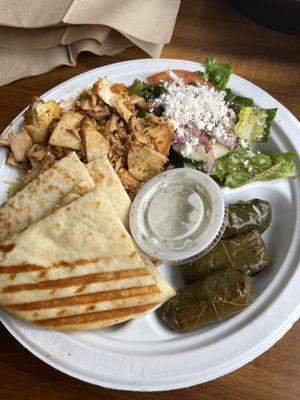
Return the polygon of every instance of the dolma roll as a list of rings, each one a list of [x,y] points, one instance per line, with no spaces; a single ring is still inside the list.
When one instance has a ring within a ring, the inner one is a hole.
[[[162,307],[162,317],[164,322],[172,329],[179,332],[187,332],[206,325],[223,319],[241,311],[252,303],[253,299],[253,292],[251,283],[251,279],[247,274],[227,268],[204,277],[193,284],[178,291],[177,295],[165,303]]]
[[[258,231],[254,230],[252,231],[229,238],[220,240],[214,248],[208,253],[202,257],[185,265],[182,266],[181,271],[183,281],[187,284],[191,284],[201,277],[227,267],[232,269],[239,270],[246,273],[250,276],[254,276],[256,275],[270,264],[270,257],[268,251],[262,238]]]
[[[232,204],[228,205],[228,218],[225,230],[222,238],[227,238],[241,233],[245,233],[250,231],[254,229],[262,234],[266,230],[270,224],[272,216],[271,205],[268,201],[260,199],[253,199],[246,202],[242,201]]]

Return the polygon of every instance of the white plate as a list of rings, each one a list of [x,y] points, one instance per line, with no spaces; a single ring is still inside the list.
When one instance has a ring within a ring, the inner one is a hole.
[[[273,209],[273,222],[264,236],[272,257],[273,265],[254,280],[256,299],[251,306],[241,313],[220,323],[186,334],[177,334],[172,332],[162,324],[157,313],[108,329],[69,334],[38,329],[21,322],[2,311],[0,315],[2,322],[15,338],[40,359],[61,371],[79,379],[95,384],[111,388],[139,391],[155,391],[181,388],[205,382],[230,372],[244,365],[265,351],[284,335],[300,315],[300,271],[298,267],[300,247],[299,227],[300,221],[300,188],[298,179],[254,183],[235,190],[224,189],[225,198],[231,201],[259,197],[271,201]],[[120,63],[96,69],[78,76],[56,87],[45,94],[44,99],[66,99],[76,95],[103,75],[107,75],[109,79],[129,84],[136,78],[143,78],[161,70],[173,68],[192,70],[199,69],[199,64],[190,61],[170,60],[151,60],[147,59]],[[231,76],[229,87],[239,94],[253,98],[257,105],[267,108],[278,107],[277,116],[273,124],[270,143],[264,147],[268,151],[295,151],[299,158],[300,146],[300,130],[298,121],[290,112],[269,95],[251,83],[237,76]],[[2,179],[10,180],[16,177],[15,171],[4,164],[5,153],[2,149],[0,153],[0,200],[5,201],[7,186]],[[178,267],[169,268],[165,266],[160,269],[169,281],[178,287],[182,285],[178,276]],[[16,130],[22,119],[19,115],[7,129]]]

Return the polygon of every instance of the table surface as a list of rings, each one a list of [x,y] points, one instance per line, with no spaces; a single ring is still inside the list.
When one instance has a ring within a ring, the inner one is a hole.
[[[0,398],[9,400],[40,399],[71,400],[81,398],[85,400],[107,399],[114,400],[141,399],[145,400],[164,399],[195,399],[268,400],[283,399],[287,400],[300,399],[300,325],[298,322],[282,339],[267,352],[239,370],[216,380],[190,388],[175,391],[143,394],[109,390],[78,381],[51,368],[25,350],[1,325],[0,330]],[[239,14],[224,0],[182,0],[181,6],[171,42],[165,47],[161,57],[186,59],[202,62],[209,54],[218,57],[220,61],[232,64],[235,73],[255,83],[276,98],[299,118],[300,114],[300,38],[278,33],[259,26]],[[106,57],[98,57],[88,53],[80,54],[76,68],[61,67],[49,73],[34,78],[24,79],[0,88],[0,132],[28,104],[32,95],[39,95],[69,78],[96,67],[116,62],[147,57],[145,53],[137,48],[131,48],[116,56]]]

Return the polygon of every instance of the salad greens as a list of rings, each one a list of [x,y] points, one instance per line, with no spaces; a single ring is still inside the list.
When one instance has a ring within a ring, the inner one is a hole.
[[[242,107],[251,106],[255,105],[254,104],[253,100],[250,98],[243,97],[235,94],[229,88],[225,88],[224,90],[226,94],[225,99],[230,105],[230,106],[235,112],[237,114],[241,111]]]
[[[256,142],[267,142],[270,132],[271,125],[276,115],[277,109],[262,109],[256,106],[251,98],[242,97],[233,93],[231,89],[225,87],[228,82],[232,71],[230,66],[218,63],[216,59],[212,58],[208,58],[205,63],[206,69],[204,73],[196,72],[204,77],[226,92],[225,99],[236,114],[236,122],[234,128],[236,134],[238,138],[237,146],[226,155],[216,160],[211,175],[222,184],[232,188],[241,186],[245,184],[259,180],[270,180],[280,178],[293,178],[297,176],[296,169],[296,155],[292,152],[272,154],[265,154],[253,149]],[[198,169],[204,171],[204,166],[202,162],[199,166],[190,161],[185,161],[184,166]]]
[[[270,132],[270,128],[276,114],[277,109],[263,109],[255,105],[252,99],[235,94],[232,90],[226,87],[232,72],[232,67],[227,64],[222,64],[218,62],[216,58],[210,57],[205,60],[205,72],[197,71],[194,72],[203,77],[212,83],[219,89],[225,92],[225,100],[234,112],[232,117],[234,125],[233,129],[237,138],[236,147],[232,149],[224,156],[216,160],[211,175],[214,178],[221,184],[234,188],[252,182],[259,180],[269,180],[279,178],[292,178],[296,177],[296,155],[291,152],[272,154],[265,154],[255,149],[256,142],[267,142]],[[163,83],[149,84],[137,79],[128,88],[130,93],[135,93],[143,97],[147,101],[151,101],[167,91]],[[178,167],[183,167],[196,169],[202,171],[206,171],[206,163],[203,161],[195,161],[184,157],[171,148],[169,155],[169,163]],[[163,115],[163,109],[161,106],[152,111],[157,115]],[[138,116],[143,117],[146,112],[140,109]]]
[[[230,78],[232,72],[232,68],[231,65],[218,63],[217,59],[212,57],[208,57],[205,62],[205,66],[206,68],[204,73],[200,71],[196,71],[196,73],[202,76],[214,84],[220,89],[225,89]]]
[[[211,176],[217,179],[220,183],[233,188],[241,186],[248,183],[260,180],[268,180],[288,177],[292,178],[296,177],[295,154],[291,152],[272,154],[264,154],[251,148],[245,148],[238,146],[225,156],[217,160],[216,161]]]
[[[134,93],[142,97],[147,101],[150,101],[158,97],[163,93],[167,91],[166,90],[163,84],[164,83],[160,83],[151,85],[146,83],[146,82],[136,79],[135,79],[131,86],[127,88],[129,92],[130,93]]]

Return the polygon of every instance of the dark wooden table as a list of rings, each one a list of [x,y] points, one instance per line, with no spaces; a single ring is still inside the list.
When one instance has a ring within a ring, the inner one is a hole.
[[[34,357],[11,337],[4,327],[0,325],[0,399],[11,400],[93,400],[106,399],[115,400],[185,399],[276,400],[300,400],[300,326],[298,322],[274,347],[246,366],[226,376],[205,384],[177,391],[158,393],[133,393],[109,390],[81,382],[56,371]],[[224,0],[183,0],[171,43],[164,48],[162,57],[203,61],[207,55],[214,55],[222,61],[232,64],[235,72],[258,85],[280,101],[299,118],[300,114],[300,38],[274,32],[259,26],[240,15]],[[61,67],[42,76],[21,80],[0,89],[0,130],[4,129],[9,123],[28,103],[32,95],[38,95],[71,77],[96,67],[120,61],[148,57],[140,49],[133,48],[113,57],[99,57],[86,53],[80,55],[77,68]]]

